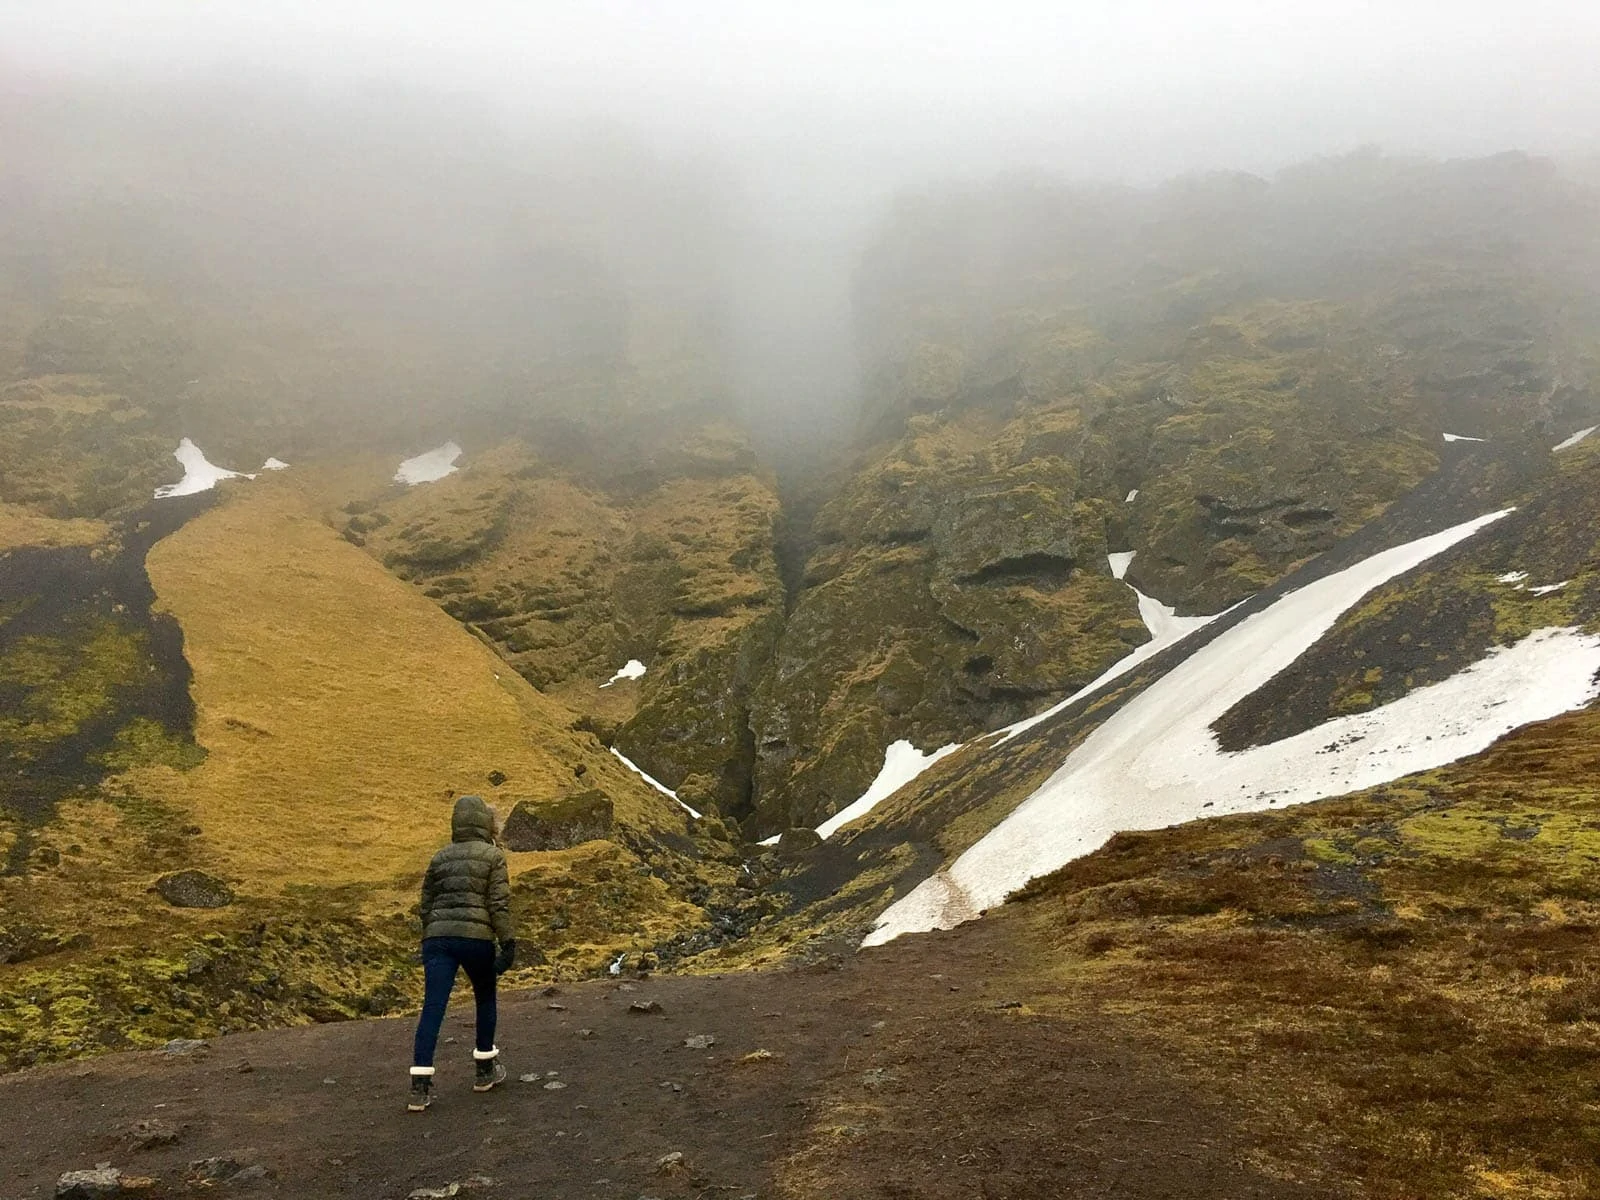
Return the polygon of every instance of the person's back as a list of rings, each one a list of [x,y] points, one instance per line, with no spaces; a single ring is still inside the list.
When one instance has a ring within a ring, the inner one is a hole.
[[[493,840],[497,831],[494,813],[478,796],[463,796],[456,802],[452,816],[452,842],[433,855],[422,884],[421,907],[425,1000],[416,1031],[409,1109],[420,1112],[430,1104],[434,1051],[458,968],[466,971],[473,988],[476,1006],[475,1090],[487,1091],[507,1077],[494,1039],[496,1019],[496,978],[514,963],[515,944],[509,906],[510,890],[505,854]]]

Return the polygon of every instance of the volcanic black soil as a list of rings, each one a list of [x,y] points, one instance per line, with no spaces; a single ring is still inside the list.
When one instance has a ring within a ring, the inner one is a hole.
[[[406,1197],[421,1187],[496,1200],[666,1197],[1137,1198],[1306,1199],[1326,1193],[1263,1175],[1248,1164],[1256,1147],[1235,1122],[1249,1098],[1200,1092],[1156,1053],[1129,1040],[1109,1018],[1037,1016],[1005,989],[1014,950],[991,921],[802,969],[733,975],[596,981],[504,995],[499,1039],[511,1080],[489,1095],[470,1091],[471,1007],[463,982],[440,1045],[437,1099],[425,1114],[404,1112],[411,1020],[394,1019],[229,1036],[188,1054],[141,1051],[0,1077],[7,1132],[0,1140],[0,1196],[52,1196],[59,1174],[103,1162],[154,1181],[135,1196]],[[251,1180],[199,1183],[190,1164],[213,1157],[266,1171]]]
[[[144,565],[151,547],[216,502],[212,492],[147,504],[118,524],[116,547],[26,547],[0,552],[0,654],[11,653],[32,639],[81,639],[85,625],[101,620],[140,640],[143,669],[137,678],[118,687],[108,708],[81,721],[75,730],[41,746],[19,747],[0,740],[0,805],[31,824],[48,821],[57,802],[67,795],[89,791],[109,773],[99,756],[112,745],[116,733],[132,718],[145,716],[185,740],[192,736],[194,709],[190,693],[191,670],[184,656],[182,631],[172,616],[154,610],[155,596]],[[27,688],[0,682],[0,711],[20,711]],[[32,841],[20,837],[12,850],[10,869],[19,870]]]

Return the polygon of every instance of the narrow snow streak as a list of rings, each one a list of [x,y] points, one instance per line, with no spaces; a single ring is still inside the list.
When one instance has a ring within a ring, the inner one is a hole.
[[[1600,426],[1591,426],[1575,433],[1553,447],[1553,452],[1559,452],[1571,448],[1584,440],[1596,431]]]
[[[693,818],[700,819],[702,814],[680,799],[677,794],[642,769],[615,747],[610,747],[611,753],[630,770],[639,776],[652,787],[675,802]]]
[[[1532,587],[1527,589],[1531,594],[1538,596],[1543,596],[1565,588],[1572,580],[1567,580],[1551,584]]]
[[[1509,584],[1521,583],[1528,578],[1528,573],[1524,571],[1511,571],[1496,577],[1496,581],[1500,583]]]
[[[1600,639],[1571,629],[1543,630],[1453,676],[1376,710],[1334,720],[1289,739],[1234,754],[1223,754],[1210,727],[1216,719],[1292,663],[1370,590],[1427,560],[1506,514],[1501,511],[1387,551],[1290,593],[1199,650],[1101,724],[1015,812],[950,865],[886,910],[864,944],[881,944],[901,934],[954,926],[996,905],[1023,883],[1098,848],[1118,830],[1157,828],[1195,818],[1300,803],[1375,785],[1477,752],[1511,729],[1579,707],[1596,696]]]
[[[209,490],[222,480],[230,478],[255,478],[253,476],[219,467],[209,462],[202,451],[189,438],[184,437],[172,455],[184,467],[184,475],[178,483],[159,487],[154,490],[154,498],[159,499],[190,495]]]
[[[412,485],[436,481],[458,470],[455,464],[463,450],[452,440],[441,446],[401,462],[394,476],[394,480],[403,484]]]
[[[1139,489],[1135,488],[1135,489],[1130,490],[1125,499],[1125,503],[1130,503],[1134,501],[1139,494]]]
[[[601,688],[607,688],[622,680],[632,680],[642,677],[647,671],[645,664],[636,659],[630,659],[606,682],[600,685]]]
[[[894,741],[886,750],[882,768],[867,790],[855,801],[829,818],[815,829],[823,839],[831,837],[838,829],[871,811],[876,805],[913,780],[936,762],[962,748],[961,743],[949,744],[923,755],[909,740]]]
[[[1443,439],[1447,442],[1486,442],[1485,438],[1447,433],[1443,433]]]
[[[1220,616],[1176,617],[1174,608],[1164,605],[1129,585],[1136,597],[1141,618],[1152,636],[1150,641],[1134,649],[1085,686],[1044,711],[985,736],[996,738],[995,745],[1000,745],[1044,722],[1112,680],[1125,674]],[[1134,551],[1108,556],[1114,576],[1120,579],[1134,556]],[[1120,569],[1116,559],[1123,559]]]

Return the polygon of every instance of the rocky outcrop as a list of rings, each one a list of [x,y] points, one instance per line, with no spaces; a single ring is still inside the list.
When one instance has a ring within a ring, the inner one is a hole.
[[[1512,512],[1440,558],[1375,590],[1284,671],[1221,716],[1212,726],[1224,750],[1236,751],[1289,738],[1332,719],[1393,703],[1417,688],[1440,682],[1481,661],[1494,648],[1514,644],[1535,629],[1574,626],[1600,628],[1600,452],[1571,452],[1556,467],[1542,442],[1549,477],[1534,484]]]
[[[987,417],[914,417],[904,437],[879,451],[817,515],[802,587],[754,706],[756,822],[762,832],[816,823],[858,797],[878,772],[886,746],[902,737],[928,749],[1016,720],[1083,684],[1129,648],[1148,639],[1130,591],[1108,574],[1105,505],[1079,496],[1079,472],[1070,454],[1081,441],[1082,414],[1065,405],[998,423]]]
[[[501,836],[504,846],[513,851],[542,851],[566,849],[584,842],[610,837],[614,831],[614,805],[610,798],[597,788],[546,801],[520,801],[513,808],[504,823]]]

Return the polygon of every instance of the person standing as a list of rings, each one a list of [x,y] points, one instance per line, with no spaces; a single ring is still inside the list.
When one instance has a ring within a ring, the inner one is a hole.
[[[495,1041],[497,978],[514,965],[516,948],[510,910],[510,885],[505,854],[495,841],[499,830],[496,814],[480,797],[468,795],[457,799],[452,814],[452,841],[433,856],[422,883],[420,912],[423,930],[421,951],[426,995],[415,1033],[408,1111],[421,1112],[431,1104],[436,1045],[458,969],[466,972],[475,996],[476,1022],[474,1091],[487,1092],[508,1077]]]

